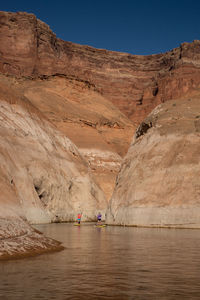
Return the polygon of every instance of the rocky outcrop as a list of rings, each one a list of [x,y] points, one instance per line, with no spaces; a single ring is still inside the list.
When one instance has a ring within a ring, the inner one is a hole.
[[[186,93],[194,91],[200,84],[200,41],[195,41],[192,43],[184,43],[178,48],[163,54],[143,56],[139,56],[98,49],[87,46],[83,46],[59,40],[46,24],[39,20],[33,15],[25,13],[14,13],[0,12],[0,24],[1,28],[0,37],[0,72],[6,74],[35,78],[61,74],[84,82],[90,87],[94,88],[117,107],[137,125],[145,118],[150,111],[160,103],[170,99],[178,98]]]
[[[22,218],[16,216],[16,214],[12,214],[5,215],[5,210],[3,210],[3,216],[0,216],[0,260],[10,259],[23,258],[27,256],[32,256],[38,254],[49,252],[56,251],[64,249],[62,245],[58,242],[52,239],[46,237],[38,231],[34,229]]]
[[[138,128],[130,148],[122,164],[120,172],[117,179],[116,185],[109,207],[107,214],[107,222],[111,224],[145,226],[184,227],[200,228],[200,183],[199,179],[200,169],[200,162],[199,158],[200,150],[200,95],[192,98],[184,99],[180,101],[170,101],[156,107],[153,111],[143,122]]]

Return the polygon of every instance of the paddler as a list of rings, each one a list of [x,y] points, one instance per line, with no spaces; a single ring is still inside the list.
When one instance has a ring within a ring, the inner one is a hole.
[[[97,216],[97,225],[101,225],[101,220],[102,216],[100,212],[99,212]]]
[[[82,213],[78,213],[77,220],[78,224],[80,224],[82,215],[80,214]]]

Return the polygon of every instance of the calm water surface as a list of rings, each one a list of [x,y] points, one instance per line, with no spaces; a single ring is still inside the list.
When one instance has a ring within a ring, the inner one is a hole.
[[[49,224],[36,227],[50,237],[60,240],[67,249],[61,252],[43,255],[37,257],[0,263],[0,299],[20,299],[24,300],[39,299],[80,299],[114,299],[118,300],[131,299],[200,299],[200,230],[192,230],[154,229],[117,227],[96,228],[93,224],[85,224],[79,227],[68,224]]]

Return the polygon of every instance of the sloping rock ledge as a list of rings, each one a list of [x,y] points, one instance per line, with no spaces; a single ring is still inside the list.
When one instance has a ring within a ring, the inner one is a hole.
[[[0,218],[0,260],[6,260],[10,259],[23,258],[40,254],[48,252],[52,252],[62,250],[65,248],[57,241],[44,236],[42,233],[37,230],[32,228],[26,221],[20,218],[15,218],[11,217],[9,218]]]

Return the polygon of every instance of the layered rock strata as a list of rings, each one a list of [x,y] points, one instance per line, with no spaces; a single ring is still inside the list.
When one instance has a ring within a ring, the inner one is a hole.
[[[74,142],[83,156],[87,160],[93,175],[96,179],[105,194],[107,199],[111,197],[115,182],[115,179],[119,169],[122,158],[126,153],[130,144],[130,141],[134,131],[134,127],[129,119],[122,113],[109,101],[97,92],[91,86],[90,88],[83,82],[69,78],[57,77],[50,77],[45,80],[35,80],[32,82],[29,80],[23,80],[16,86],[23,91],[24,95],[62,132]]]
[[[96,219],[96,215],[99,210],[103,213],[107,204],[104,194],[92,178],[87,163],[79,152],[76,146],[64,135],[51,124],[38,109],[34,107],[24,95],[18,90],[13,88],[8,84],[7,79],[2,77],[0,83],[0,135],[1,139],[0,150],[0,183],[1,187],[0,204],[1,208],[0,217],[0,258],[15,257],[44,252],[61,248],[60,243],[47,238],[33,230],[28,223],[42,223],[68,221],[75,221],[78,212],[82,212],[82,216],[83,221],[91,221]]]
[[[192,98],[184,99],[180,101],[170,101],[156,107],[153,111],[140,125],[137,130],[130,148],[122,164],[120,172],[118,176],[115,189],[111,200],[107,214],[107,222],[110,224],[142,226],[156,226],[173,227],[200,228],[200,183],[199,179],[200,171],[200,95]]]
[[[24,90],[24,95],[35,105],[65,134],[75,143],[91,164],[93,174],[106,195],[107,199],[111,197],[116,175],[120,161],[127,151],[135,128],[151,111],[155,107],[160,103],[170,99],[197,92],[200,82],[200,42],[184,43],[178,48],[163,54],[144,56],[139,56],[93,48],[63,41],[56,36],[45,23],[39,20],[33,15],[25,13],[14,13],[0,12],[0,72],[9,75],[14,75],[20,78],[24,77],[27,81]]]
[[[75,143],[83,157],[88,161],[88,164],[93,175],[105,194],[107,199],[110,199],[114,187],[116,175],[118,173],[122,158],[128,149],[131,138],[133,134],[134,128],[130,121],[111,103],[93,89],[88,87],[85,83],[67,78],[59,77],[50,77],[45,80],[38,79],[33,80],[25,79],[17,79],[14,77],[7,77],[0,75],[0,82],[4,83],[9,87],[19,93],[42,112],[47,119],[56,126],[58,130],[71,139]]]
[[[1,189],[0,204],[0,258],[37,253],[61,248],[59,243],[45,237],[32,229],[28,223],[58,222],[75,220],[77,212],[83,212],[83,220],[94,220],[98,210],[104,213],[107,201],[111,196],[116,175],[119,170],[122,158],[126,154],[134,129],[155,106],[174,97],[182,101],[159,106],[138,128],[134,140],[122,166],[107,214],[107,223],[114,224],[152,226],[166,226],[199,227],[199,157],[199,96],[188,101],[188,95],[193,96],[199,94],[200,76],[200,42],[184,43],[178,48],[163,54],[144,56],[138,56],[93,48],[63,41],[57,38],[47,25],[31,14],[0,12],[0,74],[0,115],[0,178]],[[75,146],[67,137],[74,142]]]
[[[32,223],[41,223],[54,221],[56,216],[62,221],[67,221],[74,220],[79,210],[83,213],[83,219],[88,220],[94,219],[97,210],[105,208],[106,202],[103,193],[89,175],[88,165],[79,152],[74,144],[51,124],[29,101],[10,87],[9,88],[1,83],[0,95],[1,115],[0,123],[1,145],[1,165],[5,175],[10,183],[10,189],[13,185],[16,190],[16,195],[20,201],[25,217]]]
[[[200,84],[200,41],[195,41],[192,43],[184,43],[178,48],[163,54],[143,56],[139,56],[92,48],[94,47],[84,46],[59,40],[46,24],[39,20],[33,15],[25,13],[14,13],[0,12],[0,51],[1,55],[0,64],[0,73],[9,74],[20,76],[27,76],[34,78],[60,74],[81,80],[93,87],[116,106],[133,121],[135,125],[139,124],[144,118],[155,107],[160,103],[170,99],[178,98],[183,95],[192,91]]]

